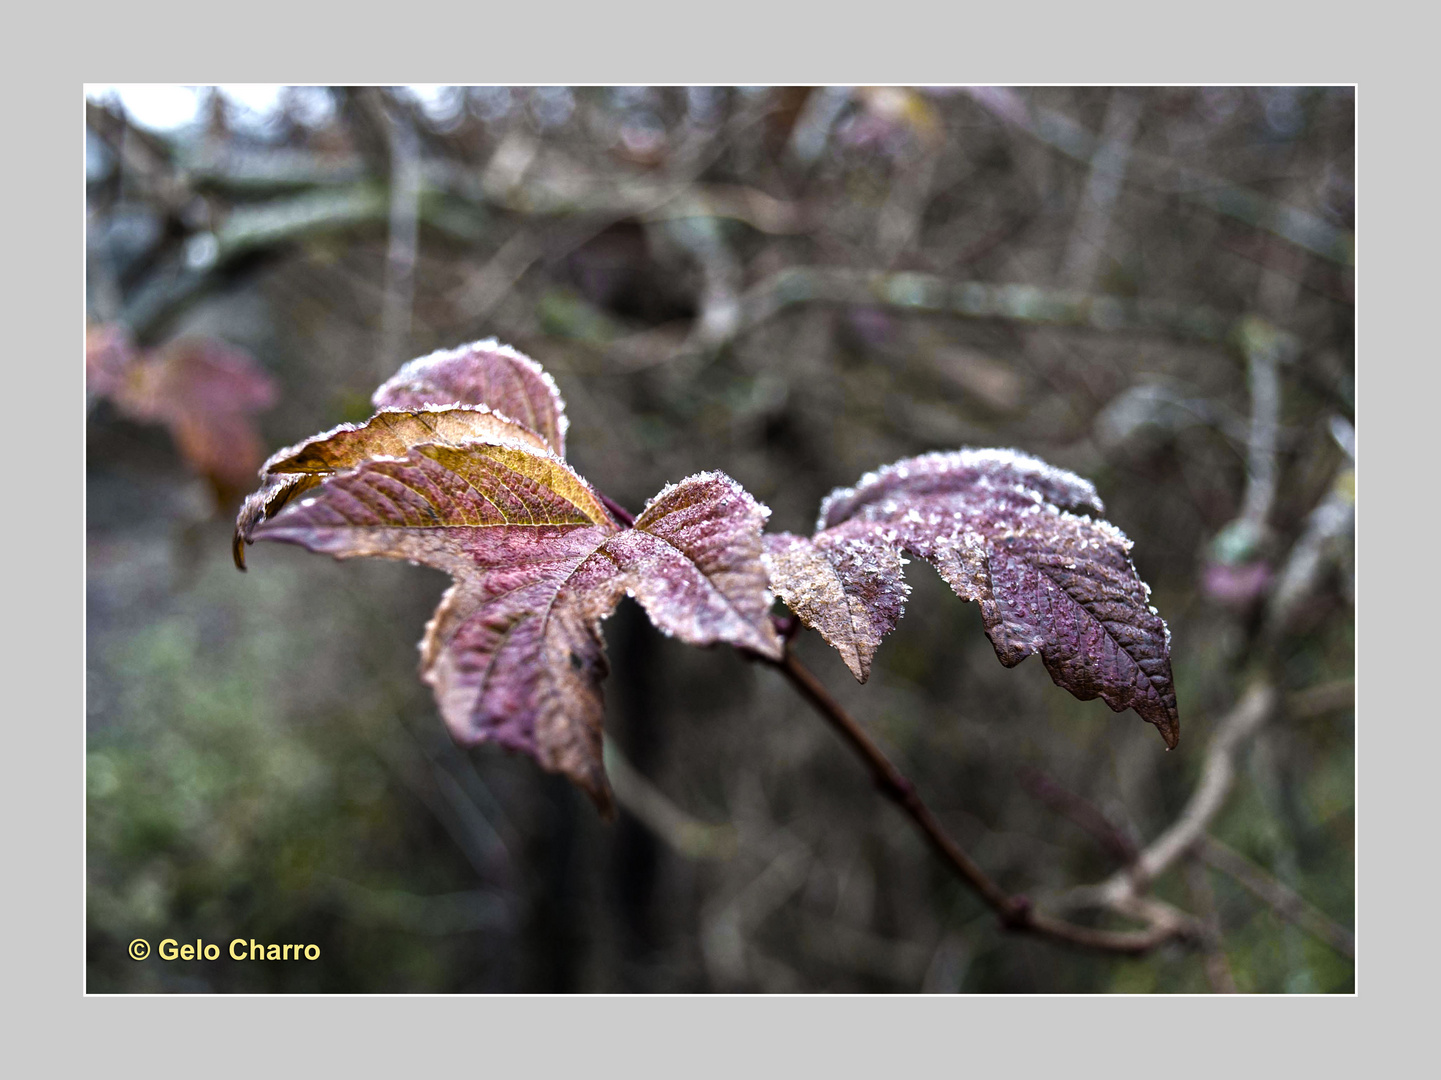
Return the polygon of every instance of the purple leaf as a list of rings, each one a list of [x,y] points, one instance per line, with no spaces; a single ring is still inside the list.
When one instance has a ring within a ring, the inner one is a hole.
[[[865,681],[875,648],[904,612],[903,552],[930,561],[961,598],[979,602],[985,627],[1001,662],[1010,667],[1037,652],[1056,683],[1083,699],[1100,697],[1117,712],[1130,708],[1157,727],[1169,746],[1176,745],[1179,729],[1166,626],[1148,602],[1150,592],[1128,557],[1132,542],[1099,516],[1104,510],[1092,484],[1033,458],[1003,450],[965,450],[907,459],[865,476],[855,488],[838,490],[826,499],[812,540],[786,535],[767,537],[765,558],[774,591],[798,616],[834,646],[859,680]]]
[[[771,603],[762,556],[762,529],[770,513],[735,481],[721,472],[706,472],[668,486],[652,499],[636,520],[633,528],[607,541],[606,552],[631,579],[630,589],[660,630],[695,646],[724,642],[780,659],[780,645],[768,615]]]
[[[406,363],[372,395],[375,408],[394,407],[413,410],[428,405],[468,404],[486,406],[542,435],[556,454],[564,458],[568,420],[555,381],[536,362],[511,347],[491,339],[433,353]]]
[[[612,805],[601,756],[602,700],[599,683],[608,671],[599,624],[628,592],[638,599],[659,628],[692,644],[731,643],[778,659],[782,647],[768,618],[769,596],[760,554],[765,511],[731,479],[714,472],[693,477],[658,494],[629,530],[616,524],[591,488],[553,453],[531,447],[478,441],[459,446],[419,444],[398,455],[373,458],[324,480],[308,495],[254,528],[253,537],[291,542],[341,558],[372,556],[409,560],[445,570],[455,578],[424,633],[421,670],[455,739],[465,745],[488,741],[531,754],[544,768],[565,774],[586,790],[604,811]]]
[[[336,473],[373,458],[405,454],[411,446],[426,443],[460,446],[478,440],[547,452],[550,446],[537,433],[484,407],[446,405],[407,409],[385,408],[363,424],[345,424],[274,453],[261,468],[262,487],[244,500],[237,519],[232,551],[237,568],[245,570],[244,549],[258,523],[276,514],[287,502]]]

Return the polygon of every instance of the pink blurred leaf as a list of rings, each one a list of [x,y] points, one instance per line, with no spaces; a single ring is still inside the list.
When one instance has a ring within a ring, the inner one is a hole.
[[[1260,600],[1268,591],[1274,576],[1270,566],[1264,561],[1256,561],[1235,565],[1222,562],[1212,561],[1205,566],[1203,577],[1203,589],[1208,596],[1222,604],[1233,607],[1243,609]]]
[[[108,397],[116,393],[124,384],[128,374],[140,357],[128,328],[116,323],[89,325],[86,332],[86,377],[88,394],[98,397]]]
[[[91,390],[110,399],[121,414],[136,421],[166,425],[187,465],[211,480],[217,489],[225,495],[248,487],[265,453],[252,416],[274,405],[278,392],[273,378],[245,350],[208,338],[182,338],[156,350],[137,351],[124,328],[112,325],[95,328],[87,334],[87,377]]]

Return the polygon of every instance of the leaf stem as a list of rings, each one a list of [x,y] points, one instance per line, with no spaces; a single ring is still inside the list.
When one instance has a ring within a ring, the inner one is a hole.
[[[635,516],[613,499],[597,489],[593,489],[602,503],[611,514],[626,528],[634,527]]]
[[[1158,907],[1145,912],[1148,928],[1136,931],[1111,931],[1078,925],[1036,910],[1028,896],[1008,894],[949,836],[914,787],[864,730],[793,653],[788,644],[781,660],[756,657],[779,671],[865,762],[882,794],[904,811],[931,846],[954,871],[997,914],[1006,929],[1028,933],[1078,947],[1123,954],[1142,954],[1170,940],[1195,937],[1197,930],[1188,919]]]

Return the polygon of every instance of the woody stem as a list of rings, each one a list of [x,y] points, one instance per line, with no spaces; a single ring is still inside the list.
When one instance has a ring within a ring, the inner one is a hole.
[[[950,837],[914,787],[859,724],[795,656],[788,640],[781,660],[757,657],[781,673],[839,734],[868,767],[879,791],[909,817],[930,846],[981,899],[998,914],[1003,926],[1072,945],[1107,952],[1129,954],[1142,954],[1173,938],[1190,936],[1192,928],[1180,922],[1158,921],[1141,931],[1107,931],[1079,925],[1038,912],[1026,896],[1008,894]]]

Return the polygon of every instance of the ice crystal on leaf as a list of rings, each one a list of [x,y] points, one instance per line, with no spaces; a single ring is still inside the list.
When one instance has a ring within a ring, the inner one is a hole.
[[[1159,729],[1169,747],[1179,739],[1179,724],[1169,656],[1169,634],[1129,556],[1131,541],[1099,516],[1105,510],[1091,483],[1034,458],[1007,450],[963,450],[911,458],[866,475],[854,488],[836,490],[823,502],[815,534],[810,538],[784,534],[766,536],[766,559],[772,589],[805,624],[817,630],[839,653],[858,680],[865,682],[875,650],[903,613],[907,589],[902,578],[903,553],[928,560],[962,599],[978,601],[987,633],[1001,662],[1008,667],[1037,652],[1056,683],[1082,699],[1102,698],[1116,712],[1130,708]]]
[[[771,601],[761,554],[766,509],[722,473],[703,473],[666,487],[627,528],[617,523],[593,488],[559,457],[565,424],[560,399],[547,375],[521,354],[489,342],[410,362],[375,395],[382,410],[363,425],[345,425],[274,455],[262,471],[263,485],[241,509],[236,546],[254,539],[291,542],[341,559],[364,556],[402,559],[444,570],[454,578],[424,633],[420,675],[433,689],[443,719],[459,743],[495,742],[533,756],[543,767],[570,777],[606,811],[612,804],[601,758],[602,680],[608,670],[599,626],[625,594],[635,597],[661,631],[694,645],[727,643],[776,659],[783,648],[767,615]],[[499,406],[521,412],[523,424]],[[493,404],[474,398],[493,393]]]

